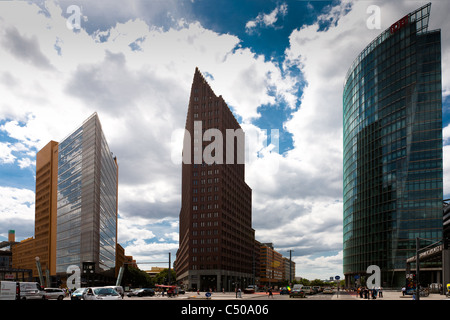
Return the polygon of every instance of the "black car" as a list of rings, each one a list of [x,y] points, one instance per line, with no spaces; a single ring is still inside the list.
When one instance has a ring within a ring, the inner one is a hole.
[[[128,297],[139,296],[137,297],[150,296],[154,296],[155,294],[155,293],[154,289],[148,288],[143,288],[134,291],[127,294]]]

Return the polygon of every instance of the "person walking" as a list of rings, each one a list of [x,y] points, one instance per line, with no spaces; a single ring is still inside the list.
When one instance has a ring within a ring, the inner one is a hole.
[[[272,288],[269,288],[269,299],[271,296],[273,300],[273,295]]]
[[[380,287],[378,291],[378,296],[379,298],[383,297],[382,287]]]

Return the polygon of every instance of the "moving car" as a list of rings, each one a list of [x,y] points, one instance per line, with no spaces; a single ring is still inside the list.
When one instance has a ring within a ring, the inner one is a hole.
[[[248,286],[250,287],[245,288],[244,291],[245,294],[251,294],[255,293],[255,288]]]
[[[77,288],[71,295],[71,300],[80,300],[84,299],[84,297],[87,291],[87,288]]]
[[[298,289],[300,288],[295,288],[294,290],[293,288],[289,294],[289,297],[292,298],[304,298],[306,297],[305,292],[301,289],[303,288]]]
[[[66,294],[66,293],[63,289],[57,288],[44,288],[44,295],[45,299],[53,299],[62,300],[65,298]]]
[[[109,287],[89,287],[84,297],[85,300],[122,300],[122,298],[120,294],[116,291],[113,289]]]
[[[150,296],[154,296],[155,294],[155,293],[154,289],[148,288],[141,288],[143,289],[138,289],[127,294],[128,297],[139,296],[137,297]]]
[[[280,295],[287,294],[291,293],[290,292],[290,290],[286,287],[282,287],[280,290]]]
[[[327,287],[323,289],[323,294],[333,294],[334,292],[332,288],[331,287]]]
[[[106,286],[106,287],[114,289],[118,293],[120,294],[123,299],[124,296],[124,291],[123,287],[119,286]]]
[[[303,286],[302,289],[305,294],[307,294],[311,295],[315,293],[315,291],[312,287],[308,286]]]

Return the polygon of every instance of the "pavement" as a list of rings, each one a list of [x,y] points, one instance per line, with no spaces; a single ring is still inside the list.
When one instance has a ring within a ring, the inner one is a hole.
[[[408,301],[413,300],[413,297],[411,295],[407,295],[403,296],[401,291],[383,290],[383,297],[377,297],[376,301],[377,300],[396,300],[401,301],[399,300]],[[341,293],[336,293],[333,295],[332,300],[367,300],[369,299],[360,298],[358,294],[354,292],[349,293],[345,292]],[[435,293],[430,293],[428,297],[420,297],[420,300],[426,301],[439,300],[450,300],[444,295],[439,294]]]

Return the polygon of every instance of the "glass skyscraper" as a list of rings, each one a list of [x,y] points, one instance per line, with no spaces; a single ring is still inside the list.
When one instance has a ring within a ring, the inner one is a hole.
[[[442,201],[443,197],[442,130],[441,49],[440,30],[428,31],[431,4],[427,4],[399,20],[373,40],[358,56],[346,75],[343,96],[343,195],[344,205],[343,228],[343,266],[347,284],[353,284],[356,275],[365,275],[368,265],[378,265],[381,270],[381,281],[384,286],[404,286],[406,259],[415,255],[416,237],[439,241],[442,236]],[[428,277],[436,277],[437,264],[429,263],[420,268],[429,271]]]
[[[82,269],[84,263],[95,265],[95,273],[114,272],[116,254],[117,228],[117,196],[118,174],[117,161],[110,151],[102,130],[97,114],[93,114],[82,125],[59,144],[58,158],[57,226],[56,273],[65,273],[69,266],[75,265]]]

